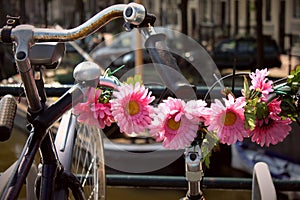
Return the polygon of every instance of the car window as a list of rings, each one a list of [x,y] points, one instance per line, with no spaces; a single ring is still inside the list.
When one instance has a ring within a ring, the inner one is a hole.
[[[249,42],[245,41],[246,40],[242,40],[238,42],[237,48],[237,52],[244,53],[244,52],[248,52],[248,50]]]
[[[266,40],[264,44],[264,52],[267,53],[278,53],[279,51],[279,50],[275,42],[271,40]]]
[[[237,52],[242,53],[247,53],[254,52],[255,48],[255,43],[249,40],[239,40],[237,44]]]
[[[222,52],[233,52],[235,51],[236,43],[235,41],[231,40],[230,41],[219,43],[221,44],[217,46],[217,51]]]

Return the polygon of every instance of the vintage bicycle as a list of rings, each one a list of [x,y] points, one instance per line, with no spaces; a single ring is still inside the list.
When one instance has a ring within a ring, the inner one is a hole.
[[[56,101],[49,106],[46,105],[47,97],[45,93],[41,67],[48,69],[54,69],[59,65],[65,50],[65,42],[83,38],[93,33],[113,19],[124,17],[127,29],[152,25],[156,18],[147,12],[142,5],[131,3],[127,5],[123,4],[110,6],[100,12],[80,26],[67,30],[39,28],[29,25],[16,25],[18,18],[10,17],[7,21],[7,25],[0,29],[1,34],[0,41],[4,43],[13,43],[15,50],[15,58],[18,69],[21,76],[28,105],[27,116],[30,134],[19,159],[0,176],[0,187],[1,199],[17,199],[22,186],[26,182],[28,199],[65,199],[69,195],[76,199],[105,199],[105,177],[102,147],[101,137],[96,130],[93,134],[81,135],[87,131],[76,129],[75,116],[69,111],[74,103],[80,101],[87,86],[101,84],[108,81],[100,79],[101,71],[98,65],[88,62],[83,63],[76,68],[74,75],[77,83]],[[1,141],[8,140],[16,110],[16,105],[12,96],[4,96],[1,105],[3,127],[7,128],[1,134]],[[54,139],[50,126],[64,115]],[[41,163],[37,169],[32,165],[37,152],[40,151]],[[78,161],[75,167],[71,167],[74,158]],[[76,168],[80,173],[72,170]],[[72,190],[72,195],[67,192]]]
[[[145,45],[153,62],[161,65],[154,65],[155,70],[163,83],[168,89],[162,92],[165,95],[174,94],[182,99],[188,100],[198,98],[195,94],[196,87],[181,78],[181,74],[176,62],[165,46],[163,34],[157,34],[152,27],[156,18],[147,12],[142,5],[131,3],[127,5],[123,4],[112,6],[100,12],[83,24],[73,29],[67,30],[36,28],[30,25],[16,25],[17,18],[11,17],[7,20],[7,25],[0,30],[1,34],[0,41],[6,43],[13,43],[16,63],[21,76],[28,105],[27,117],[29,125],[30,134],[19,159],[0,176],[0,189],[1,199],[17,199],[19,193],[25,182],[28,199],[65,199],[71,196],[76,199],[105,199],[105,172],[104,168],[102,137],[99,129],[88,128],[77,124],[76,116],[69,110],[83,99],[87,88],[100,86],[113,89],[117,87],[118,81],[106,76],[101,76],[101,69],[96,64],[89,62],[80,63],[74,70],[74,77],[77,83],[56,101],[48,106],[44,87],[44,83],[41,68],[54,69],[59,65],[65,50],[65,42],[81,39],[88,36],[113,19],[123,17],[125,21],[124,27],[128,31],[137,27],[146,39]],[[188,183],[187,199],[202,199],[202,193],[200,188],[202,179],[201,156],[200,150],[193,147],[186,150],[186,176]],[[14,120],[16,105],[14,98],[8,95],[1,99],[1,122],[5,130],[1,132],[0,140],[5,140],[9,138],[12,124]],[[210,60],[193,57],[200,63],[211,70],[215,64]],[[57,134],[52,134],[50,127],[61,118]],[[40,162],[37,168],[33,164],[34,158],[40,150]],[[203,75],[212,71],[204,71]],[[170,74],[173,69],[176,73]],[[171,67],[171,70],[163,66]],[[216,84],[220,84],[218,79]],[[210,89],[208,93],[212,95]],[[269,177],[269,182],[273,181]],[[174,78],[175,74],[179,75]]]

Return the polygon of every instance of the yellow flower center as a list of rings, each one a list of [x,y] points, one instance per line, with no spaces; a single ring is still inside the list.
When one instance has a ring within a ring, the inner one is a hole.
[[[138,112],[139,114],[140,109],[139,105],[136,101],[132,100],[130,100],[126,107],[127,112],[132,116],[137,114]]]
[[[170,128],[172,130],[178,130],[180,126],[180,119],[177,123],[174,119],[175,118],[172,118],[168,120],[167,123],[168,128]]]
[[[233,125],[236,121],[237,117],[235,113],[231,111],[227,112],[226,113],[223,117],[223,122],[225,126],[229,126]]]

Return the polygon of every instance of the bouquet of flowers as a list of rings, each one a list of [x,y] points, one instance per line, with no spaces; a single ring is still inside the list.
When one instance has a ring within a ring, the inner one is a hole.
[[[90,88],[86,94],[87,98],[86,102],[80,103],[74,107],[74,113],[78,115],[78,122],[84,123],[102,128],[109,126],[113,123],[117,123],[121,132],[128,134],[136,134],[147,131],[159,142],[165,147],[171,149],[180,149],[190,146],[200,145],[203,155],[209,155],[212,146],[222,143],[230,145],[247,138],[251,138],[252,141],[262,146],[274,145],[284,140],[291,129],[290,125],[292,121],[297,121],[299,109],[299,99],[298,95],[300,76],[300,65],[287,78],[281,85],[268,79],[268,69],[257,70],[249,74],[250,83],[245,76],[244,86],[241,97],[236,97],[227,89],[224,93],[224,98],[221,100],[216,99],[209,104],[203,100],[191,100],[186,102],[180,99],[169,97],[156,105],[153,103],[155,99],[150,90],[143,85],[141,79],[137,76],[129,79],[125,82],[119,84],[115,90],[108,88]],[[109,74],[106,76],[113,76]]]

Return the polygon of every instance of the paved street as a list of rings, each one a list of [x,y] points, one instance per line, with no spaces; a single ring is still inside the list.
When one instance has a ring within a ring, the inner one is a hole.
[[[275,77],[286,77],[288,75],[289,71],[289,63],[288,56],[283,54],[281,56],[282,65],[281,68],[274,68],[270,69],[270,76]],[[294,57],[292,57],[291,62],[291,69],[293,70],[296,65],[300,63],[300,58]]]
[[[289,62],[288,55],[282,54],[281,57],[282,64],[281,68],[271,68],[269,69],[270,73],[269,75],[270,77],[274,77],[278,78],[285,77],[289,74]],[[293,70],[296,65],[300,63],[300,58],[294,57],[292,57],[291,62],[291,69]],[[227,74],[231,73],[232,71],[232,69],[226,69],[222,71],[222,73]],[[268,67],[267,65],[266,67]]]

